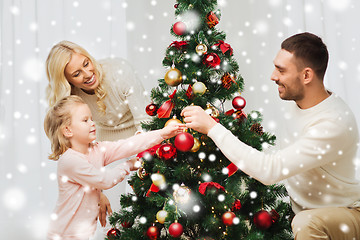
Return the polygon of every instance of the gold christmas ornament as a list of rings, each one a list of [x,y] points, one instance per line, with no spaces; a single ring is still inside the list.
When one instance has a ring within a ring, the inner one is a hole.
[[[215,118],[217,118],[219,115],[219,111],[214,107],[210,104],[208,102],[207,107],[205,110],[205,112],[209,114],[211,116]]]
[[[173,192],[173,196],[176,202],[179,203],[184,204],[188,202],[190,198],[190,192],[191,192],[190,188],[182,184],[180,187]]]
[[[165,221],[168,214],[167,211],[163,210],[161,210],[157,212],[156,217],[158,222],[162,224],[164,224]]]
[[[204,44],[200,44],[196,46],[195,51],[200,55],[206,54],[208,49],[207,50],[207,46]]]
[[[171,69],[166,72],[164,79],[166,83],[170,86],[175,86],[179,85],[182,81],[182,73],[177,69],[173,66],[172,65]]]
[[[165,187],[163,186],[167,183],[166,182],[164,175],[159,173],[155,173],[151,175],[151,179],[154,185],[160,188]]]
[[[193,152],[197,152],[200,148],[201,146],[201,142],[198,140],[200,139],[194,138],[194,144],[191,150],[189,151]]]
[[[175,125],[179,123],[183,123],[178,119],[177,119],[175,115],[174,117],[170,119],[165,123],[164,127],[165,127],[169,125]]]
[[[204,83],[200,82],[197,82],[193,84],[192,87],[193,93],[196,94],[203,95],[205,93],[207,89]]]
[[[148,174],[144,168],[142,167],[140,167],[137,171],[137,175],[141,180],[145,180],[144,179]]]

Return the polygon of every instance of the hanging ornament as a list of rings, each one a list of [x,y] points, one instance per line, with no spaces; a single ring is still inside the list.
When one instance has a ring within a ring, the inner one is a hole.
[[[120,238],[120,232],[119,230],[115,228],[112,228],[108,230],[107,234],[107,238],[110,240],[114,240],[118,238],[119,236]]]
[[[193,93],[199,95],[203,95],[206,91],[207,90],[206,85],[202,82],[195,82],[192,86]]]
[[[158,157],[162,159],[163,160],[169,160],[175,158],[177,154],[176,148],[170,143],[167,143],[163,144],[158,148],[157,153]]]
[[[280,217],[280,215],[275,211],[277,210],[272,209],[270,212],[271,217],[272,219],[272,223],[274,223],[278,221]]]
[[[170,86],[175,86],[179,85],[182,81],[182,73],[177,69],[173,66],[172,65],[171,69],[166,72],[164,79],[166,83]]]
[[[156,104],[152,103],[146,106],[146,113],[150,116],[155,116],[157,113],[158,108]]]
[[[151,175],[151,179],[154,185],[160,188],[164,186],[166,183],[166,181],[164,175],[159,173],[154,173]]]
[[[217,25],[219,22],[219,20],[215,13],[213,13],[212,11],[208,13],[206,19],[207,17],[207,24],[210,29]]]
[[[231,209],[232,212],[236,212],[240,210],[241,208],[241,203],[239,199],[236,199],[233,204],[232,208]]]
[[[180,124],[178,123],[182,123],[178,118],[177,120],[176,116],[172,116],[174,117],[170,119],[165,123],[164,127],[168,126],[171,125],[169,126]]]
[[[166,210],[161,210],[157,212],[156,217],[156,218],[159,223],[164,224],[165,221],[168,214]]]
[[[188,99],[191,99],[194,95],[193,90],[192,92],[192,87],[193,86],[189,85],[187,90],[186,93],[186,97],[187,95]]]
[[[144,180],[147,175],[148,177],[148,174],[144,168],[142,167],[140,167],[137,171],[137,176],[142,180]]]
[[[219,57],[216,53],[209,53],[204,56],[203,62],[206,66],[214,68],[220,65],[221,61]]]
[[[121,223],[121,226],[125,228],[131,228],[134,222],[129,221],[125,221]]]
[[[152,226],[150,227],[149,227],[146,233],[148,238],[152,240],[154,240],[158,239],[158,238],[160,234],[159,230],[156,226]]]
[[[182,132],[175,137],[174,144],[177,150],[184,152],[190,151],[192,148],[194,144],[194,139],[192,135],[186,132]]]
[[[272,218],[268,211],[262,210],[258,212],[257,212],[254,217],[253,220],[256,227],[263,230],[268,229],[272,224]]]
[[[186,31],[186,27],[185,23],[184,23],[180,21],[178,22],[176,22],[173,26],[173,30],[176,35],[181,36],[181,35],[185,34]]]
[[[239,96],[236,96],[232,101],[232,105],[236,110],[240,110],[244,108],[246,105],[246,101],[243,97]]]
[[[208,49],[207,50],[207,46],[204,44],[198,44],[195,49],[196,52],[200,55],[206,54]]]
[[[229,53],[230,56],[233,55],[233,50],[230,45],[221,40],[218,41],[220,42],[216,44],[213,46],[219,47],[223,54]]]
[[[198,138],[194,138],[194,142],[193,146],[190,151],[192,152],[196,152],[200,149],[201,145],[201,143]]]
[[[221,79],[222,83],[222,85],[225,89],[229,89],[231,87],[232,83],[236,83],[236,82],[231,74],[227,73],[225,73]]]
[[[205,112],[209,115],[214,118],[217,118],[219,116],[219,112],[215,107],[208,103],[207,105],[207,109],[206,107]]]
[[[183,227],[180,223],[176,222],[172,223],[169,227],[169,233],[172,237],[177,238],[181,236],[183,232]]]
[[[227,226],[231,226],[233,225],[233,221],[236,216],[233,212],[229,211],[227,212],[225,212],[222,216],[222,222]]]
[[[191,192],[190,188],[182,184],[179,188],[174,191],[173,194],[174,199],[177,203],[184,204],[188,202],[190,198],[190,192]]]
[[[174,107],[174,103],[172,101],[176,93],[176,88],[173,93],[169,96],[170,99],[164,102],[161,106],[157,111],[158,118],[169,118],[171,114],[172,110]]]
[[[261,136],[264,134],[263,128],[260,123],[256,123],[252,125],[250,129],[251,131],[256,133],[257,134]]]

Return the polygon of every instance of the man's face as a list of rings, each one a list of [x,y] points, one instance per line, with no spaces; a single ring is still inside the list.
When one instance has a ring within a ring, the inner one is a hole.
[[[283,49],[281,49],[278,53],[274,60],[274,64],[275,68],[271,76],[271,80],[275,81],[278,86],[278,90],[280,98],[284,100],[291,100],[298,101],[303,99],[304,95],[304,86],[302,80],[301,73],[298,69],[296,64],[296,60],[293,54]]]

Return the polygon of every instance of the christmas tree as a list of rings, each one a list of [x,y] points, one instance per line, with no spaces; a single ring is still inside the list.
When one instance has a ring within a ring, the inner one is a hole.
[[[283,200],[288,195],[283,185],[266,186],[237,169],[206,135],[188,129],[174,138],[139,154],[143,161],[143,165],[129,181],[134,193],[121,195],[122,210],[113,214],[110,221],[114,228],[108,232],[108,239],[129,239],[133,240],[148,239],[232,239],[292,239],[290,224],[292,212],[289,203]],[[244,81],[239,73],[239,67],[233,56],[233,50],[229,44],[225,42],[225,34],[216,29],[220,16],[216,0],[178,0],[174,7],[176,19],[169,32],[178,40],[171,43],[167,49],[163,63],[164,67],[168,68],[164,78],[158,81],[159,85],[150,92],[152,101],[145,110],[153,119],[149,122],[143,123],[143,129],[150,130],[160,129],[166,125],[182,121],[180,114],[182,109],[192,104],[200,106],[217,121],[226,127],[243,142],[261,151],[264,145],[274,145],[275,136],[263,131],[261,115],[258,111],[244,112],[246,101],[240,94],[243,90]],[[233,109],[224,109],[225,101],[232,101]]]

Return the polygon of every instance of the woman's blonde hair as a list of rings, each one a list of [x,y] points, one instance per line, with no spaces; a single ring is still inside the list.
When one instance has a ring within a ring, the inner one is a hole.
[[[94,67],[96,76],[99,80],[99,85],[95,90],[95,94],[97,97],[97,104],[100,110],[105,114],[106,107],[103,101],[106,95],[106,91],[102,85],[103,73],[101,65],[82,47],[72,42],[64,40],[53,46],[53,47],[50,51],[46,61],[46,72],[49,83],[46,90],[46,96],[50,107],[55,105],[58,100],[63,98],[72,94],[72,85],[68,81],[65,76],[65,68],[71,59],[73,53],[78,53],[90,59]]]
[[[51,143],[51,147],[52,153],[48,157],[49,159],[54,160],[58,160],[60,156],[69,148],[72,146],[68,138],[65,137],[63,133],[63,129],[71,124],[71,110],[75,104],[86,104],[81,97],[74,95],[70,95],[60,100],[53,106],[49,109],[45,117],[44,122],[44,128],[45,132]]]

